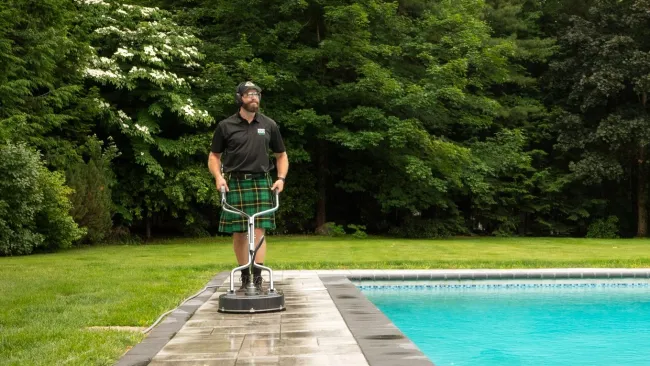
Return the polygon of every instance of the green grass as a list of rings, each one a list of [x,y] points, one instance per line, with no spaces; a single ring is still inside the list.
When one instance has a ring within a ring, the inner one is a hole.
[[[106,246],[71,250],[58,253],[0,259],[0,365],[112,365],[120,356],[145,336],[137,332],[88,330],[92,326],[129,326],[148,327],[163,313],[176,307],[181,301],[197,292],[218,272],[234,267],[234,257],[229,239],[225,237],[197,240],[170,240],[142,246]],[[650,240],[616,240],[497,238],[438,240],[406,240],[375,238],[364,240],[312,237],[270,237],[266,263],[275,269],[415,268],[526,268],[571,267],[650,267]]]

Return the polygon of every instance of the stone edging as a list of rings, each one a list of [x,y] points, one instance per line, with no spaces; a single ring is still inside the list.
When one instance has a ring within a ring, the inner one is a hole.
[[[189,319],[218,289],[218,287],[213,287],[205,290],[199,295],[176,309],[150,331],[146,338],[136,345],[121,357],[116,364],[116,366],[143,366],[148,365],[153,358],[184,325]],[[225,272],[220,272],[211,279],[206,286],[221,286],[231,273],[227,271]]]
[[[376,366],[391,365],[430,366],[434,365],[417,347],[411,340],[407,337],[373,304],[359,290],[348,278],[350,276],[321,274],[319,277],[325,286],[352,334],[356,340],[369,365]]]

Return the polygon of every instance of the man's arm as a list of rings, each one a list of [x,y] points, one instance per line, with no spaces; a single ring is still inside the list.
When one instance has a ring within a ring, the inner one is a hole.
[[[276,158],[277,174],[278,178],[286,178],[288,172],[289,164],[288,156],[286,152],[280,153],[275,153]],[[279,179],[272,185],[272,190],[277,188],[278,192],[282,192],[284,185],[284,180]]]
[[[225,186],[227,192],[228,190],[227,184],[221,173],[221,153],[210,152],[208,159],[208,167],[210,172],[215,179],[217,188],[219,191],[221,186]]]

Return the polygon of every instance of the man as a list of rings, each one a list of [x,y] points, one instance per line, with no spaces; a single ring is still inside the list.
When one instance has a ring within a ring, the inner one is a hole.
[[[217,188],[220,192],[222,186],[226,187],[228,203],[250,215],[273,207],[274,189],[282,192],[289,164],[284,143],[276,122],[270,118],[258,112],[262,88],[249,81],[238,85],[235,96],[239,109],[237,113],[219,122],[214,133],[208,163],[209,170],[215,178]],[[248,263],[247,221],[244,217],[222,211],[218,231],[233,233],[233,247],[239,266]],[[275,229],[275,215],[271,214],[256,218],[254,238],[255,246],[267,229]],[[269,148],[275,153],[277,165],[277,179],[271,184],[270,172],[273,168],[273,164],[269,157]],[[263,264],[266,253],[266,241],[265,239],[256,254],[255,263]],[[260,292],[262,287],[261,269],[253,267],[254,283]],[[244,289],[250,281],[248,269],[243,269],[241,280]]]

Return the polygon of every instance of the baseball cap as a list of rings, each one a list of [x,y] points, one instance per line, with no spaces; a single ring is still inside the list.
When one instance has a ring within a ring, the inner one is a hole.
[[[254,89],[261,93],[262,89],[251,81],[247,81],[239,84],[237,88],[237,93],[241,95],[245,92],[250,89]]]

